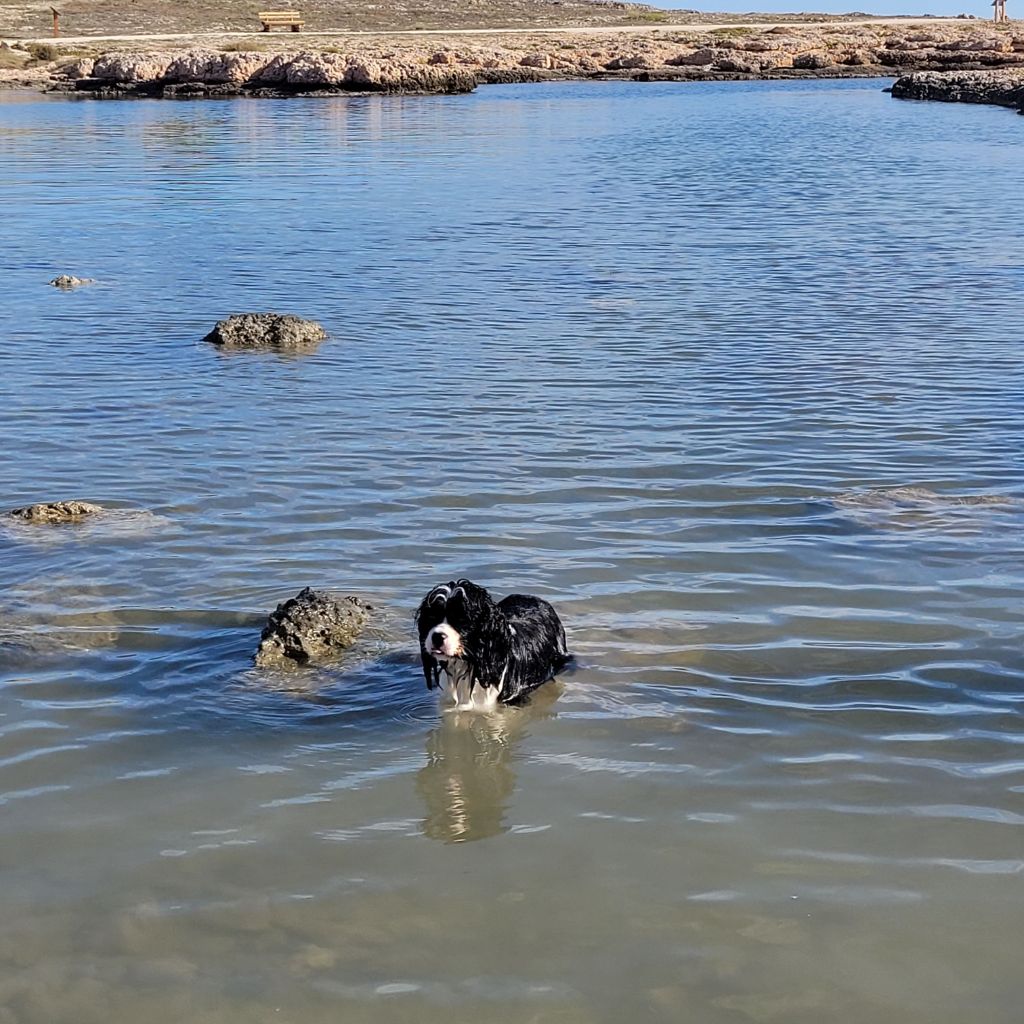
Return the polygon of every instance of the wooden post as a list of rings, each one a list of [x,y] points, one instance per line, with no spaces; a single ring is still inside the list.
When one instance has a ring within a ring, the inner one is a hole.
[[[55,8],[51,7],[51,10],[53,18],[53,37],[59,37],[60,33],[59,24],[60,12]]]

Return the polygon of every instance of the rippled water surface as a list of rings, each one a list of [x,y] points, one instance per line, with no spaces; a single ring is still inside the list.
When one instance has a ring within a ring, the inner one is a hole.
[[[942,494],[1022,497],[1023,125],[1006,110],[894,102],[872,83],[593,84],[482,89],[470,97],[208,102],[72,102],[6,95],[0,104],[0,396],[3,503],[72,497],[98,501],[121,514],[78,528],[5,528],[0,537],[0,1020],[4,1024],[218,1022],[780,1022],[784,1024],[1015,1024],[1020,1018],[1024,787],[1022,610],[1024,506],[833,499],[850,491],[913,485]],[[524,709],[493,715],[443,716],[422,686],[409,617],[426,588],[457,575],[550,598],[564,617],[578,666]],[[390,609],[383,638],[340,666],[285,677],[256,673],[249,661],[266,611],[306,584],[358,593]],[[222,355],[197,340],[230,311],[287,310],[322,320],[333,337],[311,356]],[[45,286],[60,271],[98,279],[71,294]]]

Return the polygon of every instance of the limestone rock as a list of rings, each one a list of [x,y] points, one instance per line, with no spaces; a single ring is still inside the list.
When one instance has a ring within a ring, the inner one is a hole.
[[[696,50],[679,54],[666,60],[666,64],[670,66],[682,66],[707,67],[713,64],[716,60],[725,57],[725,52],[707,47],[703,47]]]
[[[732,55],[718,59],[713,66],[717,70],[733,73],[753,73],[759,71],[761,66],[761,61],[755,62],[744,58],[733,53]]]
[[[58,68],[56,74],[60,77],[73,81],[78,79],[92,77],[95,61],[91,58],[83,57],[67,63]]]
[[[898,49],[883,49],[877,53],[877,60],[880,65],[895,68],[920,66],[924,54],[912,50]]]
[[[260,667],[288,667],[307,664],[333,657],[351,646],[359,638],[374,608],[354,596],[337,597],[307,587],[294,597],[280,604],[270,615],[255,656],[255,664]]]
[[[1020,71],[991,71],[915,72],[902,76],[892,86],[892,95],[896,98],[981,103],[1024,108],[1024,68]]]
[[[872,55],[864,50],[854,48],[841,53],[837,58],[837,62],[841,65],[846,66],[864,66],[872,63]]]
[[[761,71],[767,71],[773,70],[777,68],[793,68],[793,56],[786,52],[780,50],[760,53],[758,57],[758,63]]]
[[[165,71],[163,77],[172,82],[201,82],[209,84],[233,84],[240,85],[248,81],[261,68],[267,64],[267,56],[261,53],[247,52],[225,52],[195,50],[185,52],[174,59]]]
[[[287,84],[304,88],[339,87],[344,84],[350,63],[350,59],[341,54],[304,52],[297,55],[285,65],[284,79]]]
[[[825,51],[819,50],[813,50],[797,54],[793,58],[793,68],[798,69],[816,70],[833,66],[835,62],[831,56]]]
[[[520,66],[544,69],[551,69],[554,63],[550,55],[546,53],[531,53],[523,56],[518,62]]]
[[[750,40],[743,43],[741,48],[747,52],[762,53],[777,51],[783,49],[783,44],[779,39],[762,37]]]
[[[91,77],[113,83],[122,84],[133,84],[157,80],[163,77],[172,60],[170,54],[148,53],[119,53],[106,53],[95,60]]]
[[[343,88],[387,92],[462,93],[474,91],[477,84],[476,74],[470,69],[456,66],[433,66],[408,60],[373,61],[351,59],[343,79]]]
[[[327,333],[319,323],[292,315],[272,313],[245,313],[231,316],[218,322],[213,329],[203,340],[226,349],[241,349],[270,350],[286,352],[305,352],[311,350],[327,337]]]
[[[175,54],[151,53],[107,53],[94,60],[62,65],[54,75],[59,84],[74,83],[75,92],[109,95],[123,93],[143,95],[230,95],[245,91],[273,91],[289,94],[306,91],[358,90],[363,91],[452,93],[473,91],[477,83],[472,70],[454,65],[455,56],[448,63],[428,62],[425,56],[407,53],[342,54],[325,51],[304,51],[272,55],[256,52],[225,52],[197,49]],[[474,59],[459,60],[461,64],[474,64]]]
[[[28,522],[42,524],[56,524],[76,522],[83,518],[103,511],[102,506],[75,500],[40,503],[13,509],[8,515]]]
[[[450,65],[419,63],[410,60],[365,58],[348,55],[305,51],[297,54],[277,55],[251,77],[252,84],[287,87],[293,90],[335,89],[389,92],[469,92],[476,87],[476,78],[471,70]]]
[[[649,56],[644,54],[628,54],[615,58],[604,65],[607,70],[632,69],[649,69],[658,66],[658,62],[654,60]]]
[[[936,48],[946,50],[973,52],[986,51],[1000,53],[1013,51],[1013,37],[994,34],[974,35],[938,43]]]

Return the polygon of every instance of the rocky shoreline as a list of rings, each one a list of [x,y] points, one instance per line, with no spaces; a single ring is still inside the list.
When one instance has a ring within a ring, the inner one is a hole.
[[[99,97],[134,95],[172,98],[176,97],[250,94],[275,96],[325,91],[359,92],[460,93],[472,91],[477,83],[475,76],[464,68],[438,67],[405,60],[379,61],[351,55],[304,51],[292,54],[277,54],[192,50],[181,53],[108,53],[95,58],[80,58],[55,70],[50,88]]]
[[[272,96],[345,92],[465,93],[480,84],[590,79],[621,79],[643,81],[782,78],[893,77],[914,72],[1024,72],[1024,23],[1010,23],[1005,32],[980,22],[931,26],[855,25],[774,26],[636,33],[450,37],[427,40],[407,37],[323,40],[323,49],[294,49],[295,41],[278,37],[264,44],[253,39],[251,51],[236,43],[221,49],[199,46],[140,51],[129,46],[100,52],[51,53],[53,60],[1,76],[14,84],[93,97],[140,96],[178,97],[236,95]]]
[[[1015,109],[1024,115],[1024,68],[1014,71],[964,71],[940,73],[928,71],[910,73],[899,78],[892,87],[892,94],[895,98],[998,105]]]

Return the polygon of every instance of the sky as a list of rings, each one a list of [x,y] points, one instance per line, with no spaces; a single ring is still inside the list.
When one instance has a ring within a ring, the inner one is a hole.
[[[710,0],[706,3],[698,3],[693,0],[641,0],[658,7],[677,9],[691,9],[739,13],[756,12],[800,12],[847,13],[855,11],[881,15],[915,14],[932,14],[944,16],[953,16],[963,13],[973,14],[980,19],[990,19],[992,12],[989,0],[860,0],[806,0],[802,3],[798,0]],[[1024,17],[1024,0],[1007,0],[1007,10],[1010,17]]]

